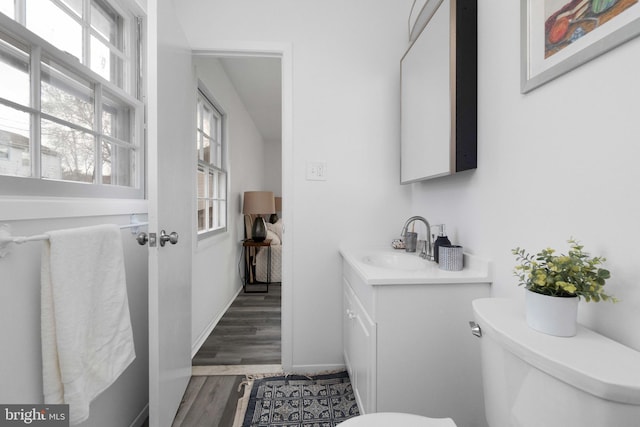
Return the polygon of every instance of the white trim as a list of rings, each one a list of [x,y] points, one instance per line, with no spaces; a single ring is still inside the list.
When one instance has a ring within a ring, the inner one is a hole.
[[[285,375],[281,365],[277,364],[273,364],[271,365],[226,365],[204,366],[192,366],[192,376],[230,375],[274,375],[272,374]]]
[[[143,127],[144,103],[118,86],[118,82],[110,82],[91,69],[89,64],[83,64],[75,57],[62,51],[19,22],[7,16],[0,14],[0,25],[3,33],[18,44],[29,46],[26,52],[29,56],[30,66],[31,106],[12,106],[24,111],[30,113],[31,177],[26,177],[7,175],[0,176],[0,180],[7,188],[1,192],[10,197],[27,195],[44,197],[53,194],[63,196],[87,197],[144,198],[144,156],[145,145]],[[122,186],[101,184],[101,162],[97,162],[95,181],[89,184],[73,181],[43,179],[40,161],[41,137],[41,118],[93,135],[95,139],[96,157],[101,151],[101,139],[129,149],[135,162],[134,168],[129,176],[132,185]],[[87,129],[42,111],[40,95],[41,75],[44,71],[41,62],[43,58],[51,59],[57,65],[52,69],[66,78],[78,78],[96,86],[94,94],[94,105],[97,118],[93,129]],[[131,124],[131,134],[128,142],[103,135],[100,124],[101,113],[103,106],[101,100],[101,87],[107,92],[110,98],[125,105],[135,117]],[[125,12],[130,19],[133,28],[133,13]],[[13,103],[5,101],[1,102],[11,107]],[[136,55],[132,55],[128,62],[134,61]],[[61,10],[65,12],[66,5]]]
[[[134,420],[131,424],[130,427],[141,427],[145,422],[149,415],[149,405],[147,404]]]
[[[283,215],[288,225],[283,236],[282,263],[282,336],[281,340],[282,362],[283,369],[288,372],[293,368],[293,285],[294,241],[293,219],[294,213],[292,208],[294,199],[293,152],[293,47],[291,43],[249,42],[239,42],[221,42],[217,44],[208,44],[203,47],[193,46],[192,55],[202,57],[272,57],[281,59],[282,81],[282,181]]]
[[[287,372],[295,374],[303,374],[307,375],[320,374],[339,371],[346,370],[346,364],[323,364],[321,365],[296,365],[292,366],[290,370],[287,370]],[[359,406],[362,407],[362,405]]]
[[[82,217],[114,215],[143,214],[148,213],[148,201],[140,199],[99,199],[36,197],[0,197],[0,221],[14,221]]]

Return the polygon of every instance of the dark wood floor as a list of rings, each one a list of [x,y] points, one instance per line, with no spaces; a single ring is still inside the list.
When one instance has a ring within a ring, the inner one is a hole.
[[[242,390],[239,386],[244,376],[192,376],[185,392],[183,399],[173,423],[171,427],[233,427],[238,400],[242,395]]]
[[[193,366],[281,364],[281,286],[272,283],[267,294],[257,293],[240,293],[192,360]]]
[[[221,319],[191,362],[195,366],[260,365],[281,364],[281,285],[272,283],[267,294],[246,294],[242,291]],[[171,427],[232,427],[238,400],[242,395],[244,389],[240,386],[244,375],[208,375],[206,376],[192,376],[175,419]]]

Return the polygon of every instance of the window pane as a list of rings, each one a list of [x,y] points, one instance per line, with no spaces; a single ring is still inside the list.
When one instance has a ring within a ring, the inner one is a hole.
[[[211,143],[210,139],[205,136],[203,136],[203,142],[202,140],[203,146],[203,150],[202,148],[203,156],[203,161],[209,163],[211,162]]]
[[[102,132],[107,135],[125,142],[132,142],[132,122],[131,124],[132,111],[131,107],[105,92],[103,95]]]
[[[210,210],[210,214],[209,227],[210,229],[214,229],[218,227],[219,219],[219,212],[218,214],[219,206],[219,202],[215,201],[213,201]]]
[[[0,106],[0,174],[5,175],[26,177],[31,176],[30,148],[29,131],[29,114],[1,105]]]
[[[218,178],[218,183],[217,187],[218,193],[217,197],[220,199],[226,200],[227,196],[226,191],[226,173],[220,172]]]
[[[6,15],[11,18],[14,18],[15,15],[14,0],[0,0],[0,12]]]
[[[26,26],[32,31],[58,48],[69,53],[82,61],[82,29],[81,25],[49,0],[28,0],[26,4]]]
[[[109,47],[92,35],[90,49],[91,53],[90,62],[90,68],[108,81],[113,81],[112,70],[112,55]]]
[[[42,111],[46,113],[69,122],[92,130],[94,125],[94,94],[92,86],[89,82],[73,75],[58,66],[50,66],[43,62],[42,65]]]
[[[82,6],[83,0],[61,0],[64,4],[74,11],[77,16],[80,17],[82,16]]]
[[[218,167],[221,168],[222,168],[222,145],[218,143],[217,142],[216,147],[215,160],[213,164]]]
[[[118,145],[104,142],[102,152],[102,183],[123,186],[133,186],[132,178],[132,169],[134,154],[133,150]]]
[[[117,25],[119,17],[112,9],[107,10],[107,5],[98,5],[92,2],[91,9],[91,27],[103,37],[114,45],[119,47],[117,42],[118,24]]]
[[[197,106],[197,118],[196,123],[197,123],[196,127],[197,129],[201,129],[202,117],[202,107],[203,109],[202,101],[199,97],[198,99]]]
[[[226,203],[225,201],[222,201],[218,202],[218,222],[217,226],[221,228],[226,226]]]
[[[0,77],[0,97],[4,98],[25,106],[30,106],[30,100],[29,55],[4,41],[0,40]]]
[[[198,231],[203,231],[206,227],[205,217],[206,211],[205,212],[206,204],[204,197],[206,193],[205,182],[206,177],[205,172],[201,169],[199,169],[197,175],[197,187],[198,209],[197,213],[198,221]]]
[[[42,145],[41,150],[42,174],[43,178],[57,179],[84,182],[94,182],[95,168],[95,141],[92,135],[46,120],[42,120]]]
[[[209,106],[204,105],[202,129],[206,136],[211,136],[212,116],[212,112],[210,108],[207,107]]]

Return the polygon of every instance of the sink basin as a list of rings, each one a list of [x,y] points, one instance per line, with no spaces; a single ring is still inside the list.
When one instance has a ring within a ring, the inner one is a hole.
[[[427,268],[427,261],[418,257],[418,255],[414,255],[394,253],[382,253],[378,254],[366,255],[361,260],[366,264],[383,268],[401,270],[419,270]]]

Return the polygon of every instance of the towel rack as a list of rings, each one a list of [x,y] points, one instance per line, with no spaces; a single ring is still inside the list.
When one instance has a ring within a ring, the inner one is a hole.
[[[10,227],[7,223],[0,225],[0,259],[7,255],[10,251],[8,248],[11,243],[20,244],[28,242],[48,240],[48,235],[44,234],[28,236],[12,236],[10,233]],[[134,216],[132,216],[131,223],[124,225],[118,227],[121,229],[126,229],[131,228],[134,235],[138,233],[138,227],[148,225],[148,222],[137,222]]]

